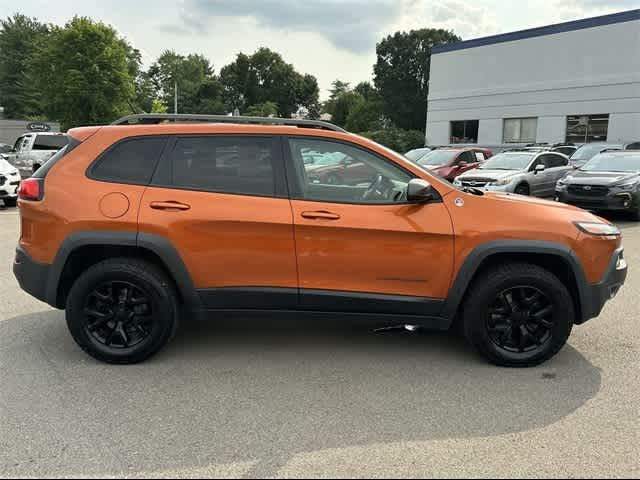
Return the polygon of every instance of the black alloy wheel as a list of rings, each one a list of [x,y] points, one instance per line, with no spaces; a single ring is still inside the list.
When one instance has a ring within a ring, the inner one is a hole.
[[[550,300],[538,288],[523,286],[508,289],[500,293],[488,309],[487,328],[490,339],[500,348],[511,353],[534,353],[543,349],[546,343],[551,340],[554,326],[554,307]]]
[[[134,347],[149,339],[153,328],[153,313],[150,300],[145,292],[139,287],[129,282],[111,281],[100,285],[88,294],[85,304],[84,313],[86,321],[84,325],[87,335],[103,346],[114,349],[122,349]]]

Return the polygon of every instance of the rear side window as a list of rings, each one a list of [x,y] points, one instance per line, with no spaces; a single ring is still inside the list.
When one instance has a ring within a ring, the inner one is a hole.
[[[101,156],[91,169],[89,177],[96,180],[118,183],[145,185],[149,184],[161,155],[167,142],[167,137],[148,137],[144,138],[135,138],[122,141],[109,149]]]
[[[37,135],[33,146],[33,150],[58,150],[66,146],[68,142],[68,139],[66,135]]]
[[[269,138],[255,137],[235,137],[211,136],[209,137],[182,137],[177,139],[171,157],[172,185],[177,188],[235,194],[265,196],[276,196],[276,190],[274,168],[273,139]]]

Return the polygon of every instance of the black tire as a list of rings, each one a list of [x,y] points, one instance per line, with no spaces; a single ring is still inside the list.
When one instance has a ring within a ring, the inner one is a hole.
[[[130,258],[117,258],[104,261],[89,268],[77,278],[67,298],[66,317],[70,332],[77,344],[89,355],[103,362],[122,365],[140,363],[150,358],[160,350],[174,337],[179,325],[179,309],[174,287],[170,279],[158,268],[150,263]]]
[[[564,284],[552,273],[538,266],[524,263],[498,265],[490,268],[473,281],[463,307],[463,328],[465,337],[472,346],[490,362],[496,365],[508,367],[531,367],[541,364],[556,355],[565,345],[572,331],[575,317],[572,297]],[[533,344],[523,350],[523,343]]]
[[[10,207],[12,208],[17,206],[17,198],[7,198],[3,199],[4,204],[6,207]]]
[[[635,209],[631,214],[631,218],[632,220],[637,222],[640,221],[640,209]]]
[[[526,184],[520,184],[515,188],[515,192],[513,192],[520,195],[529,196],[530,194],[530,189],[528,185]]]

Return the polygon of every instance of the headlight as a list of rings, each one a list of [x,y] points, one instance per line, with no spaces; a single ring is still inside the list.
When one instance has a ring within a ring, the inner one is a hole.
[[[459,178],[455,178],[457,179],[454,179],[454,185],[457,186],[461,186],[463,185],[461,180]]]
[[[490,183],[489,184],[489,185],[494,186],[504,186],[509,184],[513,181],[512,180],[511,178],[505,178],[507,179],[497,180]]]
[[[616,226],[603,223],[593,222],[574,222],[577,228],[584,233],[591,235],[602,236],[617,236],[622,235],[620,231]]]
[[[638,180],[635,180],[633,181],[618,185],[615,186],[615,188],[626,190],[630,190],[636,188],[638,184]]]

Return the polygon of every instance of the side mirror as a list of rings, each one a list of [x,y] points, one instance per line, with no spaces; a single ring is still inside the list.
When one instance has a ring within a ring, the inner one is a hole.
[[[436,192],[430,183],[424,180],[420,179],[413,179],[408,183],[407,198],[408,202],[421,203],[425,203],[434,200],[436,197]]]
[[[545,165],[539,164],[534,169],[535,174],[542,172],[544,172],[546,169]]]

